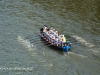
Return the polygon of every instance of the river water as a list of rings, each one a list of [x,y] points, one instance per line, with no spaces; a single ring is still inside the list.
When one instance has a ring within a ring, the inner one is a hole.
[[[100,46],[99,48],[100,42],[100,1],[98,0],[48,0],[0,0],[0,75],[100,75]],[[43,25],[47,25],[48,27],[52,27],[51,26],[66,36],[68,42],[72,44],[71,49],[68,53],[64,53],[63,51],[53,48],[49,47],[39,36],[39,30]]]

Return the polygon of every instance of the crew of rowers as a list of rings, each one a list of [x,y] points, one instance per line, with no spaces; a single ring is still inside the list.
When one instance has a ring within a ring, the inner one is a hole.
[[[57,30],[56,32],[55,29],[52,28],[52,26],[49,30],[48,28],[45,24],[43,28],[41,28],[40,32],[41,30],[43,35],[41,35],[45,40],[46,38],[46,42],[47,41],[53,45],[60,46],[66,46],[67,45],[65,36],[64,35],[60,35]]]

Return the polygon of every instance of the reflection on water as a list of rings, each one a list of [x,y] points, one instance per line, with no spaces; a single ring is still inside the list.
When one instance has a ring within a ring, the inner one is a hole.
[[[100,74],[99,69],[100,71],[100,46],[99,48],[100,42],[100,0],[85,0],[81,1],[77,0],[0,0],[0,67],[13,67],[11,68],[18,67],[33,67],[32,69],[34,70],[30,71],[4,71],[0,70],[0,74],[3,75],[11,75],[15,74],[24,75],[75,75],[98,75]],[[66,34],[65,35],[70,43],[72,43],[71,49],[72,50],[67,53],[62,53],[64,52],[55,48],[52,48],[45,43],[44,41],[40,39],[39,34],[39,29],[45,24],[49,26],[48,27],[52,27],[51,26],[57,30],[62,34]],[[66,56],[63,55],[66,54]]]

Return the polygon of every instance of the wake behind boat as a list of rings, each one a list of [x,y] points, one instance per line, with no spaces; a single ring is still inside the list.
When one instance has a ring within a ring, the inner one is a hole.
[[[47,40],[47,44],[48,43],[52,46],[54,46],[61,49],[66,52],[68,52],[71,47],[71,45],[69,43],[68,44],[64,35],[61,35],[57,32],[59,31],[57,31],[51,27],[50,30],[45,24],[44,27],[40,29],[40,35],[46,42]]]

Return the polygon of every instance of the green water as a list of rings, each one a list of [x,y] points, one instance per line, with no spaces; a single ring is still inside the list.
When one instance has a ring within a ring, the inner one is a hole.
[[[99,48],[100,42],[100,1],[98,0],[47,0],[27,0],[0,0],[0,75],[99,75],[100,73],[100,46]],[[43,25],[47,25],[48,27],[52,27],[51,26],[57,30],[62,34],[63,34],[67,37],[67,41],[69,41],[70,42],[72,46],[70,51],[64,55],[63,51],[53,48],[49,47],[38,35],[39,34],[39,30]],[[26,70],[21,68],[31,68]],[[22,69],[17,69],[15,68],[20,68]]]

